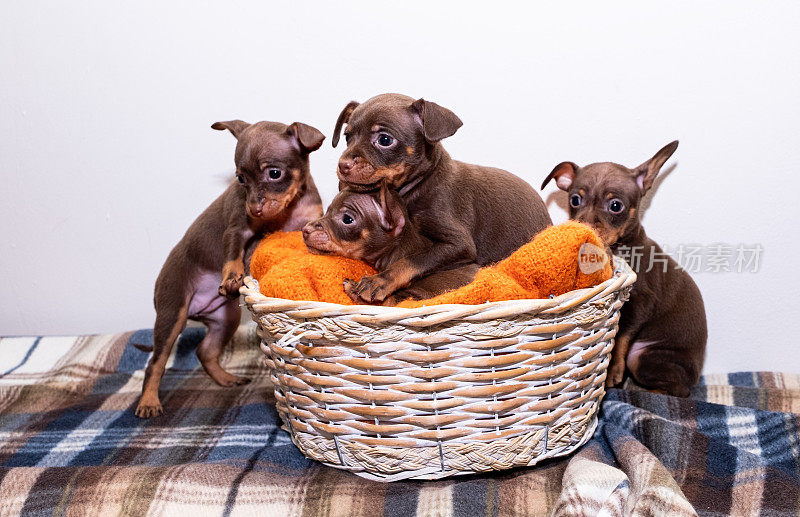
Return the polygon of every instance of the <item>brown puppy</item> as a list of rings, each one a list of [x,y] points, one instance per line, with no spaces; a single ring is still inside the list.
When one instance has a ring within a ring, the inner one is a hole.
[[[554,177],[559,188],[568,192],[571,218],[592,226],[614,253],[634,249],[644,259],[638,264],[632,264],[638,276],[631,292],[630,300],[622,307],[620,323],[606,382],[607,386],[617,386],[623,379],[626,366],[636,381],[644,387],[677,396],[688,397],[691,387],[697,382],[703,366],[707,336],[706,316],[701,294],[690,276],[652,240],[647,237],[641,224],[638,209],[642,197],[651,187],[662,166],[677,148],[678,142],[674,141],[663,148],[649,160],[632,170],[614,163],[597,163],[581,168],[571,162],[564,162],[556,166],[542,184],[542,189]]]
[[[386,271],[394,266],[430,249],[434,244],[420,233],[414,222],[410,220],[397,194],[384,185],[378,192],[362,193],[344,189],[334,198],[324,217],[308,223],[303,229],[303,238],[310,251],[323,254],[334,254],[364,261],[379,271]],[[472,281],[478,269],[477,263],[452,263],[447,267],[413,281],[405,288],[397,291],[383,300],[384,305],[393,305],[404,299],[425,299],[462,286]],[[356,282],[349,280],[344,282],[346,290],[354,288]],[[363,300],[350,293],[351,298],[359,304]]]
[[[223,386],[233,386],[248,381],[224,371],[219,364],[220,354],[239,324],[241,311],[238,301],[239,292],[246,269],[246,253],[264,232],[297,230],[322,214],[320,197],[309,173],[309,153],[319,148],[325,136],[313,127],[296,122],[288,126],[274,122],[259,122],[252,125],[239,120],[213,123],[212,128],[220,130],[228,129],[238,140],[235,157],[237,179],[194,222],[169,255],[156,281],[154,303],[157,315],[153,335],[153,353],[145,372],[142,395],[136,411],[137,416],[147,418],[161,414],[162,408],[157,391],[173,345],[189,319],[203,322],[209,331],[195,351],[204,369],[215,382]]]
[[[410,216],[421,232],[433,245],[420,252],[394,263],[377,275],[366,277],[352,287],[350,294],[367,302],[379,302],[416,279],[455,263],[476,263],[481,266],[496,262],[506,257],[552,223],[542,199],[525,181],[504,170],[467,164],[451,159],[440,141],[456,132],[463,123],[454,113],[434,103],[397,94],[384,94],[372,98],[362,104],[350,102],[339,115],[333,138],[333,146],[337,145],[342,127],[346,122],[345,137],[348,144],[338,163],[339,184],[354,190],[373,190],[384,182],[397,189]]]

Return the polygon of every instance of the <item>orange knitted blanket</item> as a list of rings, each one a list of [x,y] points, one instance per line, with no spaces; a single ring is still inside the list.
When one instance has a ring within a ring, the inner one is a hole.
[[[603,245],[596,233],[589,227],[572,220],[544,230],[506,259],[494,265],[481,268],[470,284],[427,300],[407,300],[400,303],[400,307],[414,307],[437,304],[478,304],[490,301],[539,298],[562,294],[571,290],[593,286],[611,277],[611,267]],[[360,280],[363,276],[375,274],[375,270],[363,262],[343,257],[311,254],[306,247],[299,232],[271,234],[260,242],[251,259],[251,275],[259,281],[260,290],[265,296],[295,300],[322,301],[341,304],[354,304],[343,290],[344,279]]]

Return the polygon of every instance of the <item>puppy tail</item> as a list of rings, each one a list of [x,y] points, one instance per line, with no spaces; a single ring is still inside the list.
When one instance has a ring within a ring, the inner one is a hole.
[[[147,345],[139,343],[131,343],[132,347],[133,346],[139,350],[146,353],[149,353],[153,351],[153,346],[151,345]]]

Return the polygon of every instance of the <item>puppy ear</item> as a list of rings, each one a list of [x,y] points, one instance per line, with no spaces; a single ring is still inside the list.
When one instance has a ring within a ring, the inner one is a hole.
[[[546,177],[541,186],[541,190],[548,184],[551,179],[555,178],[556,184],[561,190],[568,191],[573,181],[578,168],[576,164],[572,162],[562,162],[555,167],[550,174]]]
[[[660,150],[649,160],[645,162],[633,170],[635,178],[640,189],[645,192],[651,188],[656,177],[664,164],[677,149],[679,142],[675,140],[664,147]]]
[[[379,194],[380,203],[379,207],[380,221],[381,226],[385,231],[390,232],[396,237],[401,233],[405,223],[405,215],[399,198],[395,192],[391,191],[384,181]]]
[[[236,120],[224,121],[216,122],[211,125],[211,128],[217,130],[223,130],[227,129],[238,139],[239,135],[248,127],[252,124],[250,124],[238,119]]]
[[[304,153],[309,153],[319,149],[323,142],[325,137],[319,130],[309,125],[299,122],[294,122],[288,126],[286,131],[294,140],[299,148]]]
[[[359,104],[361,104],[356,101],[350,101],[344,108],[340,114],[337,120],[332,138],[332,145],[335,149],[340,139],[340,133],[343,125],[348,122],[352,113]]]
[[[428,142],[434,143],[453,135],[463,124],[459,117],[449,110],[435,103],[420,98],[412,103],[411,107],[420,119],[423,130],[423,134]]]

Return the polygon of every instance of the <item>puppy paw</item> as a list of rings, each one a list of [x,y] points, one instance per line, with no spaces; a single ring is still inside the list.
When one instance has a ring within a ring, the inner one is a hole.
[[[358,284],[358,282],[351,279],[344,279],[343,284],[344,291],[353,302],[359,304],[364,303],[357,295],[355,289]]]
[[[156,402],[155,404],[151,405],[146,405],[142,402],[140,402],[135,411],[135,415],[139,418],[146,419],[158,416],[163,413],[163,409],[160,403]]]
[[[607,377],[604,385],[608,388],[617,386],[621,384],[623,380],[625,370],[624,363],[621,368],[617,365],[613,364],[609,366],[607,373]]]
[[[379,275],[365,276],[357,284],[351,280],[345,280],[344,285],[345,291],[352,300],[357,303],[365,303],[370,304],[382,302],[394,292],[394,288],[389,280],[387,280]]]
[[[250,379],[233,375],[225,371],[220,369],[220,371],[216,372],[211,376],[213,381],[219,385],[223,387],[230,387],[241,386],[249,383]]]
[[[229,299],[236,299],[240,296],[239,290],[243,285],[243,274],[239,274],[231,272],[223,281],[218,290],[219,294]]]

